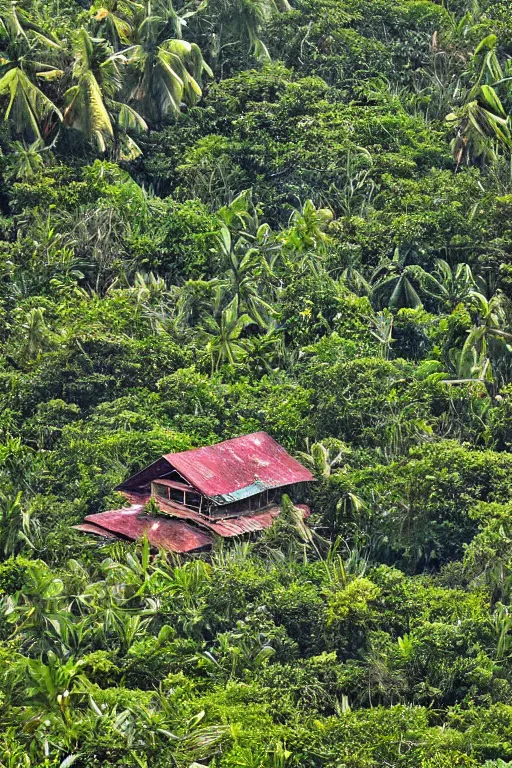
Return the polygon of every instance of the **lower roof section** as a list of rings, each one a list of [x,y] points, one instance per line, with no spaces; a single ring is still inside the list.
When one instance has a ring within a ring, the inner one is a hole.
[[[112,532],[93,524],[89,523],[84,523],[82,524],[74,525],[73,528],[80,531],[93,534],[101,537],[109,539],[113,539],[117,538],[116,534]]]
[[[138,503],[133,503],[135,495],[130,499],[133,504],[129,507],[90,515],[85,518],[85,523],[73,527],[79,530],[105,537],[113,536],[136,540],[146,535],[151,546],[179,553],[184,553],[209,548],[212,544],[215,537],[230,538],[264,530],[271,526],[280,513],[280,506],[269,506],[255,514],[247,514],[223,520],[208,519],[190,509],[169,503],[158,502],[163,515],[149,515],[143,510],[148,497],[138,497]],[[311,511],[306,505],[298,505],[306,519]]]
[[[142,505],[134,505],[133,507],[89,515],[85,519],[87,524],[91,524],[105,531],[133,540],[141,539],[145,534],[151,546],[179,553],[184,553],[210,547],[213,540],[212,536],[206,531],[201,530],[178,519],[152,516],[144,513]]]

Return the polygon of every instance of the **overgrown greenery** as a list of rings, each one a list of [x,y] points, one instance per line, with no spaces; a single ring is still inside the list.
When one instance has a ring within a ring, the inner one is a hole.
[[[0,0],[0,337],[0,768],[169,768],[344,768],[504,768],[512,764],[512,12],[506,0],[208,0],[82,1]],[[147,543],[97,542],[72,529],[85,515],[123,504],[114,486],[162,453],[203,445],[260,429],[266,430],[315,472],[318,482],[309,489],[310,527],[304,528],[286,499],[280,520],[260,538],[217,547],[209,556],[181,559],[149,552]]]

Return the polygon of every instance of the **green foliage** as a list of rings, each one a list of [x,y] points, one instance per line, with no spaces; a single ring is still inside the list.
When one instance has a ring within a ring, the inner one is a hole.
[[[512,610],[511,402],[512,360],[511,11],[508,2],[453,0],[210,0],[206,3],[117,0],[0,2],[0,309],[0,768],[202,768],[451,768],[506,768],[512,764]],[[188,556],[152,551],[148,541],[101,540],[73,528],[89,514],[125,505],[118,483],[164,454],[204,445],[263,429],[312,470],[318,482],[283,492],[279,516],[265,532],[215,543],[211,552]]]

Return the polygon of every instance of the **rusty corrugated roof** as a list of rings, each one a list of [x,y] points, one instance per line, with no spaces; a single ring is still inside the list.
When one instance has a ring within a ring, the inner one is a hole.
[[[144,513],[142,505],[138,504],[128,508],[124,508],[90,515],[85,518],[86,522],[105,530],[133,540],[139,539],[146,535],[150,544],[154,547],[164,549],[178,553],[184,553],[210,546],[212,542],[212,536],[206,531],[187,524],[181,519],[150,516]]]
[[[210,546],[213,541],[212,533],[225,539],[263,530],[271,526],[276,517],[280,514],[280,508],[276,506],[269,507],[257,514],[249,514],[222,520],[209,520],[190,509],[169,503],[158,502],[163,512],[169,516],[168,518],[150,516],[144,513],[144,505],[150,496],[137,496],[133,494],[127,494],[131,501],[140,500],[129,507],[90,515],[85,518],[86,523],[74,526],[78,530],[106,537],[116,535],[135,540],[146,534],[152,546],[180,553],[188,552]],[[298,504],[306,519],[310,514],[309,506]]]
[[[202,493],[220,503],[228,503],[235,500],[242,490],[254,486],[254,493],[258,493],[262,490],[285,486],[300,482],[313,481],[314,477],[308,470],[286,452],[271,436],[264,432],[257,432],[209,446],[183,452],[165,455],[165,459],[190,483]]]
[[[84,523],[82,524],[78,524],[73,526],[74,529],[82,531],[82,532],[91,533],[104,538],[116,538],[116,534],[112,532],[102,528],[96,525],[88,523]]]
[[[280,507],[276,505],[269,506],[259,512],[222,519],[209,519],[195,511],[180,505],[158,499],[157,501],[162,511],[173,517],[192,522],[204,527],[222,537],[227,538],[261,530],[270,527],[275,519],[280,513]],[[308,506],[303,504],[298,504],[297,507],[302,510],[305,520],[310,516],[310,510]]]
[[[258,493],[263,490],[284,487],[295,483],[315,481],[313,475],[270,436],[264,432],[257,432],[209,446],[173,454],[168,454],[121,484],[120,489],[128,490],[143,486],[152,480],[169,472],[173,468],[195,488],[218,504],[226,504]]]

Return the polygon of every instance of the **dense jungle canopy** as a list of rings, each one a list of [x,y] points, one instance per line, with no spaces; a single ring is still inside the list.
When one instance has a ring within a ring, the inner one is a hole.
[[[512,767],[512,11],[509,0],[181,0],[21,0],[0,4],[0,768],[445,768]],[[210,555],[185,559],[149,551],[148,543],[100,542],[73,529],[88,514],[123,505],[115,485],[162,454],[200,446],[264,429],[317,475],[307,494],[312,515],[306,528],[287,501],[277,523],[258,538],[216,547]]]

